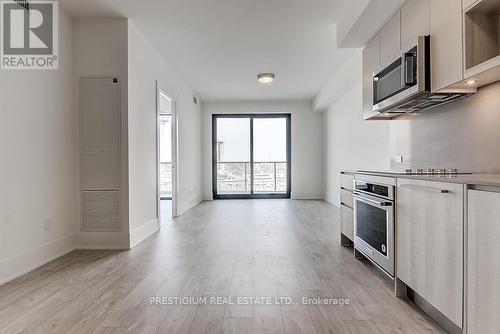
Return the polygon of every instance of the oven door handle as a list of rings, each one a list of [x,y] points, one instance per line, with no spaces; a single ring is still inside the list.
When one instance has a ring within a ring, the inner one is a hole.
[[[350,195],[352,196],[352,197],[375,204],[381,207],[383,207],[392,206],[392,202],[384,201],[378,201],[367,198],[354,193]]]

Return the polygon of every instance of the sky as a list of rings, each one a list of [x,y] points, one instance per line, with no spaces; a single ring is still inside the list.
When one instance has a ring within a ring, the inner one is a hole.
[[[254,118],[254,162],[286,161],[286,118]],[[222,162],[250,162],[250,118],[217,118],[217,140],[223,142],[224,150],[222,158]]]
[[[160,162],[171,162],[171,115],[161,115],[160,118]]]
[[[171,112],[172,102],[164,93],[160,91],[160,113],[162,114],[160,117],[160,162],[172,162],[171,155]]]

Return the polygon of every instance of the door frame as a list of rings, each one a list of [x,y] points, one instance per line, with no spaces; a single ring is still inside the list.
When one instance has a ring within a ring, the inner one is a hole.
[[[212,114],[212,185],[213,199],[291,199],[291,113],[242,113],[240,114]],[[217,132],[217,118],[250,118],[250,180],[250,194],[217,194],[217,148],[216,144]],[[287,190],[283,193],[253,193],[253,120],[256,118],[286,118],[286,148],[287,170]]]
[[[165,95],[171,102],[171,133],[172,175],[172,197],[171,201],[172,205],[172,218],[178,217],[178,175],[177,171],[178,161],[178,119],[177,115],[176,102],[174,98],[164,90],[161,87],[159,81],[156,81],[156,169],[157,187],[156,191],[157,203],[157,209],[158,227],[161,228],[161,206],[160,183],[160,115],[161,117],[160,108],[160,102],[161,94]]]

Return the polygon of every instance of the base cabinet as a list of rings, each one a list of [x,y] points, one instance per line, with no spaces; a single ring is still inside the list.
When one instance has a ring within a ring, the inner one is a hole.
[[[341,204],[340,212],[341,222],[341,233],[349,239],[349,240],[354,241],[354,228],[353,213],[353,209],[343,204]]]
[[[340,221],[341,243],[344,245],[350,245],[354,240],[354,232],[353,209],[353,201],[352,197],[354,177],[352,173],[345,172],[341,172],[340,179],[341,188],[340,191],[341,204],[340,209]]]
[[[463,185],[457,184],[405,179],[398,179],[397,183],[396,228],[396,248],[397,278],[403,282],[459,327],[462,328],[463,289],[463,255],[464,221],[463,216],[464,200]]]
[[[466,309],[467,319],[467,334],[496,334],[500,332],[500,291],[498,287],[500,280],[500,193],[472,190],[468,190],[468,245],[467,268],[467,305]]]

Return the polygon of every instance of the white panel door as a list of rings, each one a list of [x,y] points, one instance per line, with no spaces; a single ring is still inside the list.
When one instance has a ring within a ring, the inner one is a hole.
[[[81,152],[115,152],[119,150],[119,139],[120,119],[119,115],[120,107],[120,85],[111,78],[85,78],[81,80]]]

